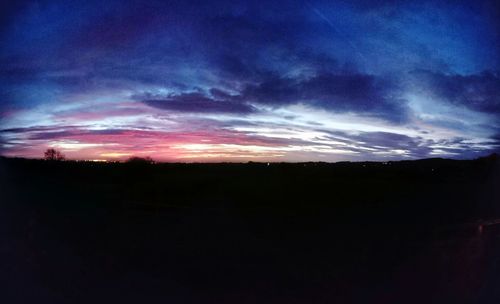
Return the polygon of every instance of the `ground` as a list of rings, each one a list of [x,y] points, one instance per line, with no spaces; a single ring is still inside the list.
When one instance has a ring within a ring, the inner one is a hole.
[[[0,160],[1,195],[0,214],[0,295],[2,303],[138,303],[500,303],[500,263],[500,235],[493,220],[499,217],[499,160],[493,157],[471,161],[431,160],[379,163],[227,164],[106,164],[86,162],[56,162],[5,158]]]

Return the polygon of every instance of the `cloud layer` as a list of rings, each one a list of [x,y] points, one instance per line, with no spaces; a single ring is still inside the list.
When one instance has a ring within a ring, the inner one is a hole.
[[[19,1],[2,4],[0,38],[8,42],[0,48],[0,140],[2,154],[36,157],[48,146],[57,146],[77,158],[111,157],[148,152],[158,158],[221,159],[252,159],[252,155],[263,160],[327,160],[409,158],[437,156],[466,158],[498,151],[500,123],[500,21],[498,1],[459,1],[435,3],[431,1],[329,1],[212,1],[208,2],[182,1],[66,1]],[[180,135],[182,139],[174,142],[176,154],[162,146]],[[230,140],[220,140],[229,133]]]

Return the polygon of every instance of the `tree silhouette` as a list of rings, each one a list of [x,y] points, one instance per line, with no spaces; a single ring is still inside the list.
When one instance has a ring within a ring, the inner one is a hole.
[[[52,148],[50,148],[45,151],[44,156],[45,160],[56,161],[60,161],[65,160],[65,156],[59,151]]]

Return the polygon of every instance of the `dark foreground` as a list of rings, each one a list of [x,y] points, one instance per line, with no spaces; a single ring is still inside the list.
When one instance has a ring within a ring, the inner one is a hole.
[[[157,165],[54,162],[0,159],[0,303],[500,303],[500,233],[494,220],[500,217],[500,161],[492,157],[473,161],[429,160],[390,163],[288,164],[163,164]]]

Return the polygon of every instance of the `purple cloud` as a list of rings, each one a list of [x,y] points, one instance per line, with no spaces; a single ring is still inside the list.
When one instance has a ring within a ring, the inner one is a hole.
[[[468,107],[473,110],[488,113],[500,114],[500,72],[486,71],[482,73],[465,75],[457,74],[447,74],[440,72],[435,72],[424,70],[417,70],[412,73],[417,84],[433,97],[439,98],[456,105]]]

